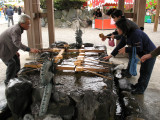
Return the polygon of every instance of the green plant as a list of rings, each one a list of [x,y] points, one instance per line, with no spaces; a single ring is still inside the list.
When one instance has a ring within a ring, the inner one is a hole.
[[[46,0],[40,0],[40,8],[45,9],[46,9]]]
[[[57,10],[69,10],[71,8],[80,9],[84,2],[86,2],[86,0],[55,0],[54,3],[54,8]]]
[[[88,0],[54,0],[54,8],[57,10],[70,10],[68,9],[73,8],[78,9],[82,7],[80,6],[84,5],[82,4]],[[46,9],[46,0],[40,0],[40,6],[42,9]]]

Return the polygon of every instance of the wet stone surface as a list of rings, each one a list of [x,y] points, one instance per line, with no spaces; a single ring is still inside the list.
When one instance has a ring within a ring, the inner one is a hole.
[[[93,119],[100,119],[98,118],[107,119],[114,118],[116,106],[115,101],[116,103],[116,94],[113,93],[112,89],[108,89],[108,87],[106,83],[104,82],[103,78],[95,76],[91,74],[85,73],[75,73],[77,74],[72,73],[65,75],[58,73],[55,77],[55,81],[57,85],[55,85],[54,100],[59,103],[61,102],[64,104],[71,104],[68,102],[72,102],[73,102],[74,110],[76,116],[73,116],[80,120],[84,119],[88,120]],[[100,111],[104,111],[102,115]],[[69,98],[71,98],[71,100],[69,101]]]
[[[22,81],[30,81],[32,84],[32,103],[29,105],[31,109],[29,115],[25,117],[30,117],[30,119],[34,118],[35,120],[40,119],[49,119],[45,117],[59,116],[58,120],[59,119],[70,120],[107,120],[115,118],[116,108],[117,96],[113,89],[114,83],[114,79],[109,80],[93,74],[89,73],[85,71],[80,72],[76,72],[73,70],[66,70],[53,72],[53,77],[51,81],[52,86],[51,86],[51,96],[45,100],[49,100],[47,107],[47,112],[43,116],[39,116],[41,108],[42,102],[44,99],[44,94],[46,97],[49,93],[46,91],[49,87],[49,85],[47,89],[47,84],[42,82],[40,75],[41,74],[43,75],[41,70],[37,69],[25,68],[20,71],[18,79]],[[83,65],[86,67],[97,68],[101,69],[104,67],[111,67],[113,66],[103,64],[98,62],[99,59],[102,54],[87,52],[85,58],[86,58],[84,64],[90,64],[88,65]],[[74,53],[70,55],[68,54],[64,54],[64,59],[57,64],[64,66],[66,65],[70,66],[74,66],[74,61],[76,61],[78,53]],[[113,78],[110,70],[108,73],[103,73],[99,72],[98,74],[111,77]],[[25,115],[20,115],[17,117],[21,118]],[[53,70],[53,68],[49,69],[46,66],[47,70]],[[99,46],[100,49],[104,49],[104,47]],[[45,79],[50,79],[47,75]],[[89,47],[86,49],[94,49]]]
[[[47,107],[47,111],[45,115],[39,116],[40,107],[42,102],[42,100],[44,93],[45,87],[42,83],[40,75],[41,71],[40,69],[24,68],[20,71],[18,79],[21,81],[30,81],[32,84],[32,103],[27,107],[32,108],[28,112],[23,115],[19,115],[19,118],[23,118],[23,120],[48,120],[52,119],[63,120],[107,120],[113,119],[118,120],[124,119],[129,120],[135,120],[137,119],[142,120],[148,117],[142,115],[143,108],[142,107],[138,100],[143,100],[140,98],[138,98],[130,94],[129,89],[130,91],[130,83],[125,78],[119,79],[115,78],[111,80],[86,72],[87,71],[81,72],[76,72],[73,70],[62,70],[64,71],[57,70],[53,74],[51,95],[49,99],[49,104]],[[116,66],[100,63],[97,61],[93,61],[92,59],[98,60],[104,55],[95,53],[88,52],[84,54],[87,56],[84,62],[83,66],[87,67],[98,68],[96,67],[102,68],[106,67],[112,68]],[[66,66],[70,66],[74,67],[74,63],[77,59],[77,53],[68,53],[64,55],[64,59],[57,64],[59,65]],[[8,107],[6,107],[6,100],[5,98],[0,104],[1,109],[1,113],[5,110],[8,115],[8,117],[12,115]],[[98,74],[101,74],[105,76],[113,77],[114,71],[110,69],[109,73],[103,73],[99,72]],[[1,114],[0,114],[0,118],[4,118],[5,114]],[[153,116],[151,118],[157,118]],[[92,49],[91,47],[87,49]],[[6,116],[4,120],[7,118]]]
[[[18,79],[22,81],[30,81],[32,84],[32,102],[29,106],[31,109],[29,114],[19,115],[19,117],[24,119],[25,120],[29,119],[32,120],[46,120],[53,119],[62,120],[60,119],[67,120],[108,120],[112,119],[119,120],[124,119],[131,120],[145,118],[141,114],[142,109],[138,103],[135,97],[131,95],[129,91],[126,92],[122,90],[130,89],[130,83],[125,79],[121,79],[113,78],[113,72],[112,74],[114,65],[105,64],[93,60],[98,60],[104,55],[95,53],[88,52],[84,54],[86,55],[83,66],[88,67],[95,68],[99,68],[99,69],[107,67],[109,68],[109,73],[97,73],[105,76],[112,77],[113,79],[110,80],[84,71],[82,72],[76,72],[73,70],[62,70],[64,71],[56,70],[53,74],[53,78],[51,81],[52,85],[51,96],[49,97],[49,101],[46,114],[42,116],[39,116],[40,112],[42,101],[46,87],[42,82],[40,77],[41,71],[40,69],[27,68],[23,68],[20,72]],[[64,54],[64,59],[58,63],[58,65],[65,66],[70,66],[74,67],[74,63],[77,59],[77,53],[71,53],[69,54]],[[48,75],[47,78],[51,78]],[[92,49],[91,47],[87,49]]]

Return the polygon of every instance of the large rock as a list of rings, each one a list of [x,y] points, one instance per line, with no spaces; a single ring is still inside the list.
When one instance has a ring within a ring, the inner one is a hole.
[[[55,26],[58,27],[66,28],[70,27],[75,28],[75,25],[76,23],[77,25],[77,21],[75,24],[75,22],[75,21],[79,20],[81,28],[82,27],[89,27],[87,26],[91,24],[90,22],[92,19],[92,12],[91,12],[87,10],[75,9],[72,8],[68,11],[64,10],[60,11],[55,11]],[[42,25],[44,25],[43,23]]]
[[[59,116],[52,115],[48,115],[42,120],[61,120],[63,119]]]
[[[75,9],[70,9],[67,16],[67,20],[69,21],[73,21],[73,18],[74,20],[77,16],[77,10]]]
[[[58,10],[54,11],[54,18],[57,19],[61,19],[62,15],[62,11]]]
[[[24,120],[34,120],[33,116],[29,114],[26,114],[23,119]]]
[[[66,10],[62,10],[62,15],[61,19],[67,21],[67,19],[68,11]]]
[[[27,109],[28,106],[31,105],[31,97],[32,93],[31,95],[32,89],[32,83],[27,81],[20,81],[19,79],[13,78],[15,79],[11,79],[7,87],[5,92],[8,105],[15,119],[21,118],[25,113]]]
[[[56,101],[60,104],[58,101],[63,101],[63,105],[66,104],[71,103],[68,105],[74,105],[75,109],[76,109],[75,114],[77,116],[73,116],[78,120],[89,120],[93,119],[98,120],[104,120],[114,119],[115,112],[116,108],[116,102],[117,98],[112,89],[107,89],[112,87],[103,82],[103,78],[97,77],[93,78],[91,77],[83,76],[85,74],[80,74],[76,77],[74,74],[70,75],[72,74],[64,75],[60,74],[60,77],[58,74],[55,79],[56,81],[55,91],[58,91],[53,94],[58,94],[55,96],[55,100],[56,98],[58,99],[53,101]],[[71,98],[70,102],[65,98]],[[64,97],[67,95],[69,97]],[[58,97],[60,96],[65,96],[63,97]],[[79,77],[78,76],[82,76],[81,77]],[[51,108],[53,109],[52,111],[55,109]],[[53,107],[56,108],[58,107]]]
[[[62,15],[65,17],[67,17],[68,11],[66,10],[62,10]]]
[[[80,9],[76,9],[77,13],[77,15],[79,18],[82,14],[82,10]]]
[[[78,120],[89,120],[93,119],[98,120],[105,120],[114,119],[115,107],[112,103],[114,103],[116,99],[114,98],[113,100],[113,96],[110,93],[110,91],[104,90],[103,92],[97,93],[93,91],[88,90],[90,91],[85,91],[83,95],[82,96],[82,97],[79,102],[77,102],[76,106],[78,110]]]
[[[39,116],[44,118],[47,115],[53,115],[60,116],[62,119],[67,120],[107,120],[114,119],[115,115],[116,109],[117,96],[113,89],[114,83],[112,78],[112,80],[108,80],[101,77],[99,77],[87,72],[81,72],[69,71],[65,70],[63,71],[57,71],[54,77],[53,87],[49,105],[48,104],[48,109],[46,115],[41,116]],[[45,89],[39,83],[38,85],[34,87],[32,97],[33,103],[31,107],[32,109],[32,114],[33,116],[37,116],[39,111],[40,106],[42,97],[42,91]],[[62,64],[67,64],[70,66],[74,65],[74,61],[78,60],[77,59],[77,54],[75,53],[74,52],[73,57],[68,56],[64,56],[64,58]],[[31,71],[29,76],[27,72],[28,80],[29,80],[33,83],[40,81],[40,77],[36,75],[40,73],[39,72],[35,72]],[[95,58],[99,58],[100,54],[90,53],[90,55],[85,55],[89,58],[94,56]],[[94,63],[89,63],[92,65],[99,65],[103,67],[104,65],[100,63],[95,61]],[[105,48],[101,46],[97,46],[96,49],[103,49],[104,50]],[[108,76],[112,76],[111,72],[106,74],[101,73],[99,73]],[[87,47],[89,48],[84,48],[87,49],[95,49],[94,47]],[[23,76],[25,76],[24,73]],[[22,71],[21,74],[23,73]],[[38,77],[33,77],[36,76]],[[37,119],[39,118],[38,116]]]
[[[64,119],[67,120],[71,120],[73,117],[75,113],[75,109],[73,105],[66,105],[62,103],[54,103],[52,102],[49,107],[48,110],[47,114],[53,114],[59,116],[60,116]]]
[[[81,11],[81,14],[79,16],[81,20],[87,20],[88,18],[88,17],[85,11]]]
[[[131,90],[131,83],[129,83],[129,81],[127,79],[123,78],[118,80],[120,89],[125,90]]]
[[[66,23],[68,22],[62,22],[61,28],[69,28],[68,24]]]
[[[126,116],[129,116],[127,117],[132,116],[139,116],[141,112],[141,109],[139,105],[134,96],[132,96],[130,92],[123,91],[122,93],[123,97],[123,99],[125,107],[125,112]]]
[[[61,27],[62,25],[61,19],[55,19],[55,26],[57,27]]]

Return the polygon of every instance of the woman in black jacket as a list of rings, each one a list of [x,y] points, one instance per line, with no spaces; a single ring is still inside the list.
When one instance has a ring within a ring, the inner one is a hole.
[[[141,58],[144,55],[149,53],[155,49],[156,48],[154,44],[150,39],[146,33],[145,33],[141,30],[131,26],[127,20],[125,19],[121,19],[116,22],[116,24],[117,30],[119,35],[122,35],[122,38],[120,42],[116,48],[112,51],[111,55],[104,57],[104,59],[109,59],[113,56],[116,56],[118,53],[121,54],[127,53],[132,54],[132,51],[133,47],[136,47],[136,51],[137,55]],[[153,68],[155,63],[156,58],[151,58],[145,61],[146,62],[141,63],[140,74],[140,76],[137,83],[136,84],[131,86],[132,88],[132,94],[143,94],[148,85],[152,71]]]
[[[110,9],[107,13],[107,15],[111,14],[110,15],[113,19],[116,23],[119,19],[123,19],[126,17],[124,16],[123,15],[123,14],[121,10],[117,9]],[[116,39],[116,40],[120,41],[122,37],[122,35],[119,35],[117,31],[117,28],[115,31],[109,34],[102,39],[102,41],[106,40],[106,38],[111,37],[112,39]],[[131,77],[131,74],[129,73],[130,63],[131,56],[129,53],[129,60],[128,65],[126,69],[122,71],[122,76],[129,78]],[[126,19],[131,27],[135,29],[139,29],[138,25],[132,21],[128,19]]]

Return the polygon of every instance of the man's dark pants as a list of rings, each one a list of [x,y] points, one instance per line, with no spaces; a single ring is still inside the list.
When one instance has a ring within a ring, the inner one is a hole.
[[[7,62],[2,61],[6,64],[7,68],[6,73],[6,77],[5,84],[7,85],[10,79],[15,78],[16,77],[18,72],[20,69],[20,62],[19,55],[15,54],[17,55],[12,56],[14,57],[12,58]]]
[[[144,92],[146,89],[148,85],[152,72],[156,59],[157,58],[152,58],[147,60],[143,63],[141,63],[140,74],[140,78],[139,76],[138,83],[136,85],[136,91],[141,92],[139,93],[144,93]]]
[[[8,16],[8,27],[10,27],[10,19],[12,21],[12,25],[14,25],[13,16]]]

